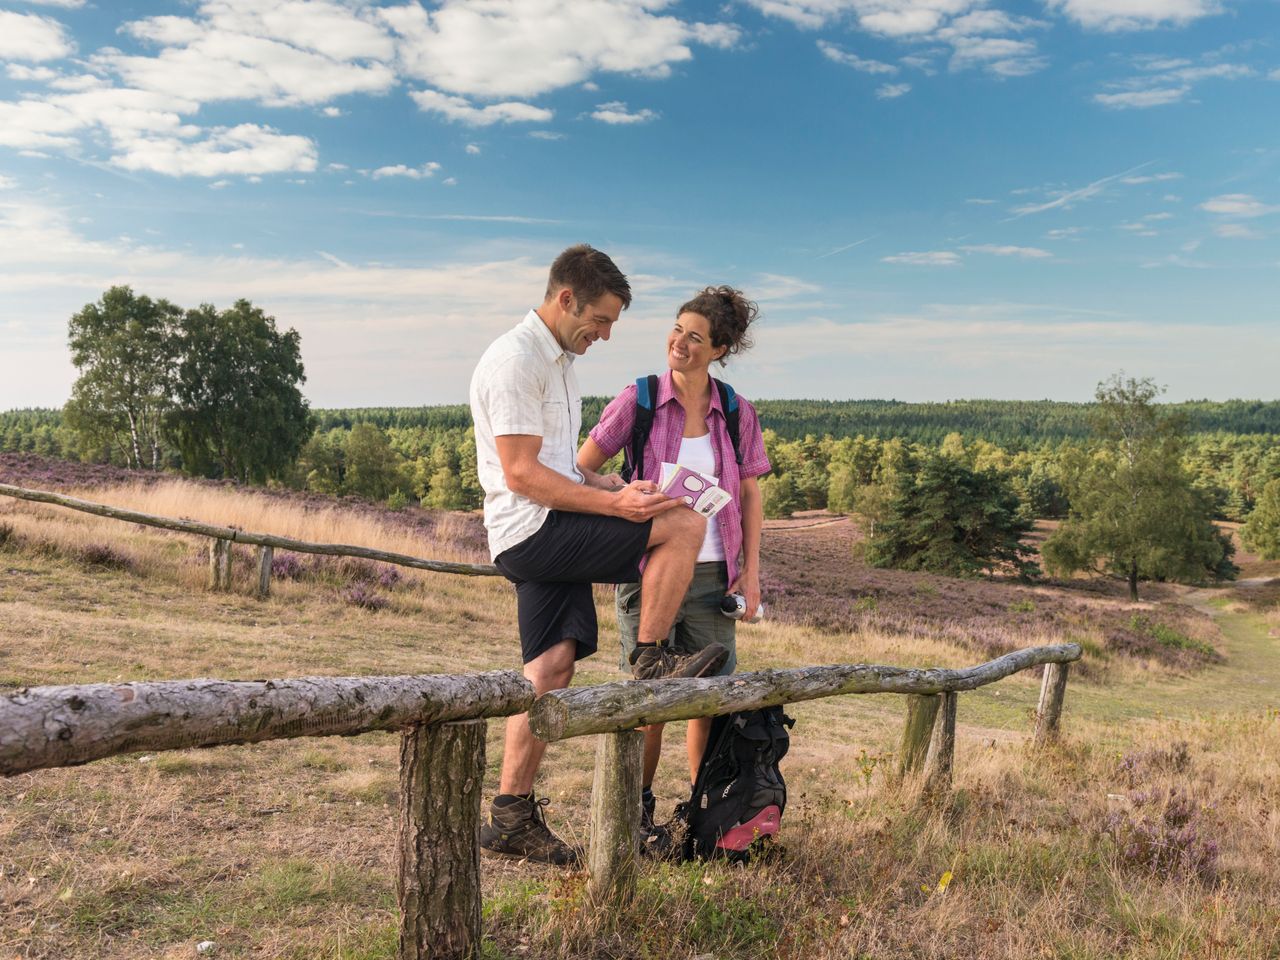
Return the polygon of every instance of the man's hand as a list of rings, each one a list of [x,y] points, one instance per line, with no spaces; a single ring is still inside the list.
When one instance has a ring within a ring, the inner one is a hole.
[[[638,523],[647,521],[661,513],[684,505],[682,500],[669,498],[658,491],[657,484],[651,481],[637,480],[622,487],[613,501],[613,514],[621,518]]]

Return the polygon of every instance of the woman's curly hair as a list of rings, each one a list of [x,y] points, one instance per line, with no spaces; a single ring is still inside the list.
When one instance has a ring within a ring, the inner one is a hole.
[[[727,285],[707,287],[678,309],[677,317],[687,312],[699,314],[707,319],[710,326],[713,347],[727,347],[725,354],[718,360],[721,365],[725,365],[729,356],[751,349],[753,342],[748,333],[748,328],[758,317],[759,312],[757,304],[749,299],[740,291]]]

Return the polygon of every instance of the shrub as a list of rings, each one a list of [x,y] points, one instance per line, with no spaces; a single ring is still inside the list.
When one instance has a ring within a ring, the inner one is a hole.
[[[400,570],[392,565],[385,565],[379,574],[377,580],[378,584],[385,589],[389,590],[393,588],[401,581],[402,577]]]
[[[7,523],[0,523],[0,549],[12,544],[16,545],[17,541],[17,535],[12,525]]]
[[[366,582],[361,581],[354,584],[342,594],[344,600],[349,604],[371,611],[376,611],[386,608],[389,603],[388,599],[378,594],[375,589]]]
[[[1176,790],[1134,793],[1131,797],[1132,809],[1109,814],[1103,831],[1114,843],[1116,860],[1121,867],[1165,878],[1177,875],[1208,881],[1215,877],[1219,849],[1216,842],[1200,836],[1200,812],[1193,798]]]
[[[126,570],[131,568],[133,564],[130,558],[120,553],[108,544],[94,543],[84,546],[79,552],[79,557],[81,561],[90,566],[98,566],[106,568]]]
[[[306,571],[300,556],[295,553],[285,552],[273,556],[271,566],[271,577],[277,579],[295,581],[301,579]]]

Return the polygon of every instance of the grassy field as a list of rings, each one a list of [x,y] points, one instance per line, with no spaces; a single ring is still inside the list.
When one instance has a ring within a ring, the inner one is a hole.
[[[1109,584],[980,582],[872,571],[853,560],[857,530],[844,521],[816,526],[776,523],[765,541],[771,620],[739,631],[742,668],[834,662],[965,665],[1012,647],[1077,638],[1087,660],[1068,688],[1064,744],[1044,755],[1026,745],[1038,679],[1021,675],[961,697],[955,793],[943,804],[921,809],[889,779],[903,707],[900,697],[851,697],[794,705],[793,749],[784,766],[791,792],[781,855],[743,870],[714,864],[645,865],[638,898],[611,928],[583,908],[583,875],[501,860],[484,860],[486,957],[658,958],[1167,957],[1275,958],[1280,955],[1280,588],[1262,581],[1278,572],[1245,557],[1245,587],[1206,591],[1163,586],[1135,605]],[[0,780],[0,959],[194,957],[197,942],[214,940],[218,957],[386,959],[395,953],[393,846],[397,738],[382,734],[127,757]],[[513,596],[504,582],[424,574],[395,575],[363,563],[285,561],[269,601],[251,600],[244,556],[236,593],[207,594],[202,542],[50,508],[2,501],[0,514],[0,687],[120,679],[449,672],[517,666]],[[468,515],[397,514],[201,485],[169,484],[96,488],[92,499],[302,537],[375,545],[424,556],[483,560],[479,523]],[[583,841],[594,744],[583,739],[552,747],[542,777],[553,827]],[[611,595],[599,591],[603,652],[583,664],[579,683],[617,679]],[[657,781],[661,817],[685,790],[678,732],[673,732]],[[500,724],[492,723],[489,758],[499,757]],[[352,602],[374,595],[380,610]]]

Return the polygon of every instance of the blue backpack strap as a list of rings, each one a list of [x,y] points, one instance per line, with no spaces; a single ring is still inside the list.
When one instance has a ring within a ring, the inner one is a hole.
[[[630,443],[624,450],[624,462],[621,473],[626,482],[642,478],[643,468],[643,455],[651,430],[654,416],[658,386],[658,378],[655,374],[636,379],[636,407]]]
[[[737,465],[741,468],[743,461],[743,456],[740,444],[740,411],[738,398],[732,386],[724,382],[713,378],[719,392],[723,411],[725,416],[727,429],[732,444]]]

